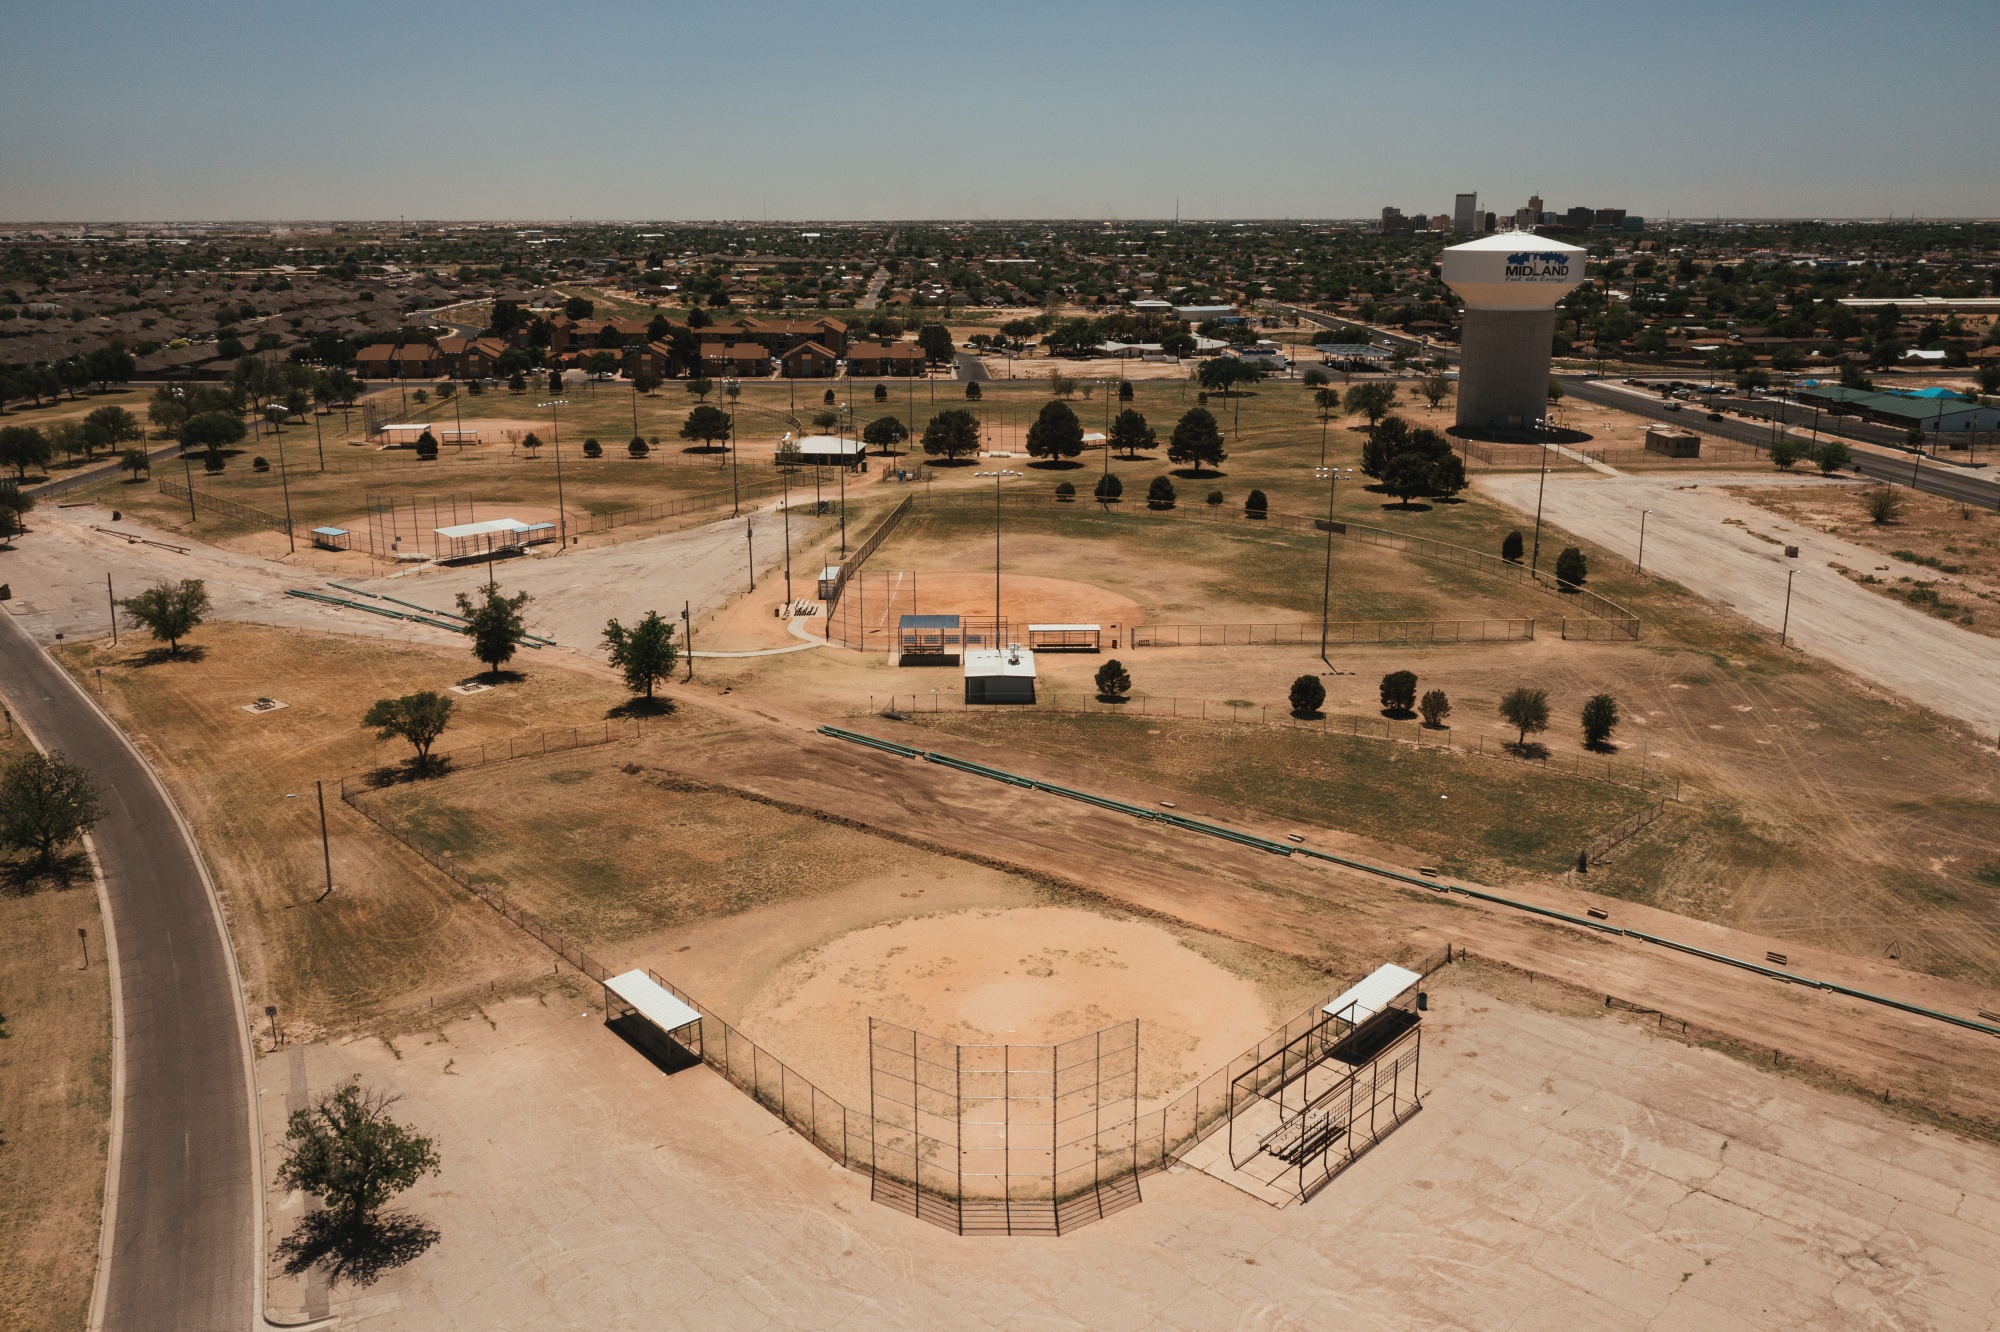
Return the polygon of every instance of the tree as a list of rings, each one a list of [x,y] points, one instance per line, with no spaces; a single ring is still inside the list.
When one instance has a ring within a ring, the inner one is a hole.
[[[650,395],[658,389],[663,381],[659,374],[651,370],[641,369],[633,375],[632,382],[636,390],[640,393]]]
[[[681,438],[694,441],[705,450],[727,440],[731,434],[728,414],[718,407],[703,404],[692,410],[678,433]]]
[[[123,444],[139,441],[144,438],[144,429],[137,417],[121,406],[107,405],[93,411],[85,418],[84,427],[90,448],[103,447],[113,451]]]
[[[1885,484],[1863,492],[1863,501],[1865,510],[1874,524],[1887,524],[1895,522],[1903,508],[1903,498],[1890,486]]]
[[[1387,414],[1395,402],[1397,385],[1386,381],[1372,381],[1351,386],[1345,396],[1343,405],[1347,414],[1359,414],[1366,417],[1371,428]]]
[[[948,331],[942,324],[925,324],[918,330],[917,343],[930,363],[939,364],[952,358],[954,347]]]
[[[704,377],[698,377],[689,380],[686,385],[686,391],[701,401],[705,401],[706,397],[713,391],[714,387],[713,381]]]
[[[1110,659],[1103,663],[1093,677],[1099,697],[1107,701],[1117,700],[1128,694],[1133,686],[1128,672],[1118,659]]]
[[[1066,480],[1057,484],[1054,491],[1060,503],[1073,503],[1076,492],[1075,484]]]
[[[1101,503],[1108,505],[1119,501],[1122,495],[1122,482],[1117,474],[1107,473],[1102,474],[1094,489],[1094,497]]]
[[[1845,442],[1837,440],[1828,440],[1822,442],[1813,453],[1813,459],[1824,475],[1830,475],[1849,465],[1851,458],[1851,450]]]
[[[1297,677],[1291,684],[1287,698],[1293,715],[1303,718],[1313,717],[1319,714],[1326,697],[1325,687],[1317,675],[1307,674]]]
[[[879,402],[887,401],[888,395],[888,390],[885,384],[878,383],[874,386],[873,395],[874,401]]]
[[[57,852],[89,832],[104,815],[94,783],[88,773],[59,752],[46,755],[31,751],[11,761],[0,774],[0,845],[12,852],[34,851],[36,867],[45,872],[55,868]]]
[[[603,633],[611,664],[622,672],[628,688],[651,701],[658,681],[671,676],[678,658],[678,648],[674,638],[675,626],[656,611],[649,611],[639,623],[628,630],[615,619],[608,621]]]
[[[168,642],[171,655],[179,655],[179,642],[201,624],[211,607],[203,579],[187,579],[182,581],[164,580],[134,596],[119,600],[119,606],[146,628],[155,640]]]
[[[429,461],[437,459],[439,452],[439,442],[427,428],[420,435],[415,445],[416,456],[421,460]]]
[[[484,591],[476,602],[466,593],[459,593],[456,599],[459,617],[465,621],[463,632],[472,639],[474,655],[495,675],[515,654],[527,634],[521,610],[532,600],[527,592],[521,592],[509,597],[490,587]]]
[[[414,766],[421,771],[431,766],[430,748],[447,727],[453,710],[453,699],[430,690],[399,697],[379,699],[370,708],[362,720],[362,726],[377,729],[378,739],[402,738],[412,744],[416,752]],[[461,593],[460,604],[465,605],[465,598]]]
[[[25,515],[33,510],[37,502],[36,496],[20,489],[17,484],[0,485],[0,544],[10,543],[15,536],[25,533]]]
[[[1217,509],[1224,503],[1225,499],[1224,493],[1219,489],[1210,491],[1205,498],[1206,505],[1212,509]]]
[[[642,460],[649,455],[651,447],[649,443],[645,438],[635,435],[628,442],[627,446],[628,456],[636,460]]]
[[[1768,371],[1757,367],[1749,367],[1737,371],[1734,376],[1734,383],[1738,389],[1747,393],[1751,393],[1768,388],[1771,383],[1771,377]]]
[[[564,388],[564,378],[560,369],[551,369],[548,375],[548,391],[552,396],[562,393]]]
[[[884,415],[870,422],[863,428],[862,439],[866,444],[874,446],[883,453],[888,454],[909,437],[909,430],[895,415]]]
[[[1330,377],[1321,367],[1313,366],[1306,369],[1300,376],[1300,382],[1308,390],[1317,391],[1330,383]]]
[[[191,415],[185,402],[170,386],[160,385],[149,398],[147,409],[148,420],[164,434],[175,430]]]
[[[1538,733],[1547,729],[1549,717],[1548,695],[1546,690],[1524,686],[1513,689],[1501,699],[1498,710],[1503,719],[1518,728],[1517,747],[1525,747],[1527,735],[1532,732]]]
[[[594,302],[582,296],[573,296],[564,301],[564,313],[570,320],[584,320],[592,318],[594,311]]]
[[[1788,471],[1796,465],[1808,452],[1807,446],[1785,435],[1772,443],[1767,450],[1770,460],[1779,470]]]
[[[10,425],[0,428],[0,466],[14,467],[18,481],[25,481],[28,468],[44,468],[53,460],[53,447],[39,429],[29,426]]]
[[[183,453],[198,449],[215,451],[226,445],[237,443],[245,437],[247,430],[240,417],[229,411],[205,411],[188,418],[179,428],[177,434]]]
[[[353,1079],[289,1115],[286,1133],[286,1155],[277,1172],[278,1183],[319,1197],[323,1210],[307,1214],[277,1249],[286,1271],[295,1275],[322,1264],[333,1278],[345,1277],[363,1285],[372,1282],[383,1268],[406,1262],[438,1239],[435,1229],[383,1210],[391,1199],[442,1168],[435,1142],[396,1123],[387,1113],[398,1098],[365,1090]]]
[[[1168,457],[1173,463],[1190,464],[1195,474],[1200,475],[1204,463],[1217,468],[1226,458],[1223,437],[1212,414],[1204,407],[1195,407],[1184,414],[1176,425],[1169,442]]]
[[[1874,388],[1873,382],[1859,362],[1843,360],[1839,372],[1839,382],[1842,387],[1851,389],[1870,390]]]
[[[1133,401],[1135,395],[1133,383],[1129,380],[1121,379],[1119,383],[1118,396],[1118,401],[1122,403]]]
[[[1580,718],[1586,747],[1596,750],[1605,748],[1612,734],[1621,720],[1618,706],[1613,695],[1601,693],[1590,697],[1582,706]]]
[[[1029,456],[1051,460],[1073,459],[1082,452],[1084,430],[1074,411],[1063,401],[1049,401],[1040,411],[1036,420],[1027,430],[1026,445]]]
[[[1426,377],[1419,382],[1418,388],[1432,410],[1436,409],[1451,392],[1452,382],[1443,374],[1434,374]]]
[[[1164,510],[1174,507],[1176,500],[1176,490],[1167,476],[1156,476],[1150,484],[1147,496],[1148,507],[1155,510]]]
[[[1408,715],[1416,704],[1418,678],[1413,671],[1401,670],[1383,675],[1379,688],[1379,700],[1384,712],[1396,716]]]
[[[1078,388],[1077,380],[1052,368],[1046,375],[1052,397],[1065,399],[1074,395]]]
[[[962,455],[975,455],[979,447],[981,426],[977,418],[962,407],[944,410],[932,417],[925,427],[920,440],[925,455],[953,460]]]
[[[1587,559],[1579,548],[1573,546],[1562,549],[1555,562],[1555,574],[1559,583],[1573,588],[1582,586],[1587,578]]]
[[[1441,689],[1432,689],[1424,694],[1418,704],[1418,710],[1423,719],[1423,725],[1429,729],[1441,729],[1451,710],[1451,705],[1445,692]]]
[[[1253,518],[1264,518],[1268,512],[1268,500],[1264,492],[1260,489],[1252,489],[1246,498],[1245,511],[1247,516]]]
[[[1120,411],[1112,423],[1108,436],[1109,447],[1123,450],[1128,459],[1134,458],[1139,450],[1153,450],[1158,444],[1156,432],[1148,424],[1145,417],[1135,409],[1127,408]]]
[[[1177,328],[1162,335],[1160,342],[1162,352],[1173,356],[1178,360],[1193,354],[1198,347],[1193,335],[1183,328]]]
[[[1502,558],[1510,562],[1519,563],[1523,557],[1525,544],[1522,533],[1517,530],[1509,533],[1503,540],[1501,551]]]
[[[982,391],[978,382],[968,382],[965,387],[964,397],[969,401],[980,401],[982,397]]]
[[[1203,361],[1196,373],[1197,382],[1206,390],[1227,395],[1234,392],[1238,384],[1256,382],[1263,378],[1263,368],[1234,356],[1216,356]]]
[[[1561,402],[1565,396],[1565,392],[1561,384],[1554,376],[1549,376],[1546,388],[1546,398],[1549,404],[1553,405]]]

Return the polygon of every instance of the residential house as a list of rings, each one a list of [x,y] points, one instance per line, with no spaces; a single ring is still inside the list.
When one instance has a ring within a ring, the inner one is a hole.
[[[926,358],[922,348],[914,343],[855,342],[848,348],[847,367],[849,376],[871,378],[920,376],[925,373]]]
[[[770,374],[772,366],[770,354],[759,342],[707,342],[701,346],[702,374],[706,377],[761,377]]]
[[[788,378],[818,378],[835,376],[838,368],[838,359],[834,352],[815,341],[808,341],[786,350],[780,358],[781,374]]]

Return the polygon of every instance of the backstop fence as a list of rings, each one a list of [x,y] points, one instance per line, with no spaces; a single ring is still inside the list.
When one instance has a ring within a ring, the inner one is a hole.
[[[830,635],[833,614],[838,606],[842,595],[854,576],[889,535],[897,528],[913,507],[916,495],[912,494],[904,497],[846,557],[841,564],[830,595],[825,598]]]

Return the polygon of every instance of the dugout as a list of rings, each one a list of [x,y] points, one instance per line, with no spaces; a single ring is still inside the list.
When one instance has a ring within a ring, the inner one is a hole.
[[[1101,624],[1029,624],[1028,629],[1029,638],[1028,645],[1032,651],[1060,651],[1096,653],[1101,651]]]
[[[313,546],[327,550],[343,550],[351,548],[351,533],[347,529],[331,526],[311,528],[310,535]]]
[[[903,614],[898,619],[898,647],[904,664],[956,664],[964,641],[961,617],[954,614]]]
[[[440,539],[436,557],[445,560],[481,558],[556,539],[555,523],[526,524],[510,518],[503,518],[436,528],[433,534]]]
[[[1004,648],[967,650],[963,655],[965,703],[1032,704],[1036,701],[1036,671],[1032,650],[1019,645],[1010,645]]]
[[[702,1057],[702,1015],[643,970],[636,969],[605,979],[605,1023],[664,1071],[670,1072],[699,1063]]]

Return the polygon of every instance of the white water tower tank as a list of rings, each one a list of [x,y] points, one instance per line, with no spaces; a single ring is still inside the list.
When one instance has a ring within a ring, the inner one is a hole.
[[[1456,425],[1475,430],[1522,429],[1546,414],[1556,303],[1584,281],[1585,249],[1525,232],[1499,233],[1445,249],[1442,260],[1441,278],[1464,302]]]

